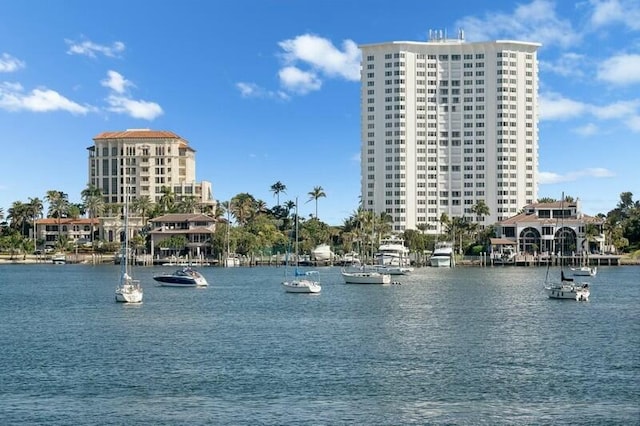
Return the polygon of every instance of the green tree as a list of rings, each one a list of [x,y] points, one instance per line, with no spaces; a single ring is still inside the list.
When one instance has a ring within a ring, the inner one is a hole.
[[[61,236],[61,218],[66,217],[69,207],[69,203],[67,194],[61,191],[53,190],[49,190],[46,194],[45,198],[49,205],[48,212],[48,217],[57,218],[58,240],[59,240]]]
[[[309,201],[315,200],[315,216],[317,219],[318,215],[318,199],[326,196],[325,192],[321,186],[315,186],[312,191],[311,191],[307,194],[310,196]]]
[[[280,203],[279,198],[280,193],[286,193],[286,185],[279,181],[275,182],[272,186],[271,184],[270,190],[277,198],[277,204],[279,207]]]
[[[174,208],[175,204],[175,195],[172,191],[170,187],[164,186],[161,189],[161,196],[158,201],[158,205],[160,210],[162,214],[166,214],[172,212]]]
[[[251,218],[255,215],[256,207],[255,208],[256,202],[255,198],[251,195],[247,193],[240,193],[233,197],[230,202],[230,210],[236,221],[240,226],[246,225]]]
[[[153,208],[153,204],[147,195],[137,197],[132,201],[131,205],[133,211],[141,215],[142,219],[142,223],[145,228],[147,224],[146,222],[147,215]]]
[[[20,232],[20,235],[25,236],[25,230],[31,218],[29,209],[28,205],[20,201],[15,201],[12,205],[8,210],[8,215],[7,217],[10,221],[10,228]]]
[[[195,196],[186,196],[181,198],[181,199],[177,204],[177,210],[181,213],[190,214],[195,212],[198,206],[198,202]]]

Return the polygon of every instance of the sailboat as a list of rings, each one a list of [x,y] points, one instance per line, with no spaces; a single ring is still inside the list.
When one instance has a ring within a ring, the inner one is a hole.
[[[288,252],[285,264],[285,278],[282,285],[286,293],[318,293],[321,291],[321,287],[319,283],[317,271],[307,271],[303,272],[298,269],[298,215],[297,198],[296,201],[295,232],[295,244],[296,266],[293,278],[289,279],[287,275],[288,272],[289,256]]]
[[[558,299],[569,299],[579,301],[588,301],[590,295],[590,291],[588,283],[581,283],[575,282],[573,278],[566,277],[564,273],[564,262],[562,256],[562,252],[564,244],[564,220],[565,214],[563,206],[564,206],[564,192],[562,195],[560,214],[561,218],[561,225],[559,230],[560,234],[560,242],[561,240],[559,255],[560,253],[560,282],[550,282],[549,277],[549,270],[551,262],[549,261],[547,265],[547,270],[545,280],[545,289],[549,298]]]
[[[124,239],[121,250],[121,265],[120,281],[115,291],[115,298],[116,302],[129,303],[141,303],[143,298],[143,290],[141,286],[140,281],[132,278],[129,266],[129,233],[128,224],[129,220],[128,199],[128,194],[125,200],[125,204],[123,213],[124,217]]]

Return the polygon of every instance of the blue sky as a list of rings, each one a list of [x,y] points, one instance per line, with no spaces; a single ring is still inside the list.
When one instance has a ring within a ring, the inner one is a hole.
[[[397,40],[426,41],[430,29],[464,30],[467,41],[514,39],[540,43],[540,196],[559,198],[562,192],[581,199],[586,214],[606,213],[616,206],[621,192],[629,191],[640,199],[640,0],[441,2],[418,0],[324,0],[144,1],[26,0],[16,1],[0,0],[0,126],[3,130],[0,155],[0,205],[6,213],[13,202],[44,196],[49,189],[64,191],[76,203],[87,183],[87,150],[98,133],[138,127],[172,131],[184,137],[197,152],[197,180],[212,181],[215,199],[224,200],[245,191],[273,206],[277,202],[269,187],[278,180],[287,185],[281,201],[300,198],[300,214],[307,216],[315,211],[307,193],[321,185],[327,195],[318,202],[319,219],[338,226],[358,207],[360,186],[359,45]]]

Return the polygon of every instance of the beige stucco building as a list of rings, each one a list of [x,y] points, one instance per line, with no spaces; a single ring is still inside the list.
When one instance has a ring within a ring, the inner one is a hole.
[[[88,169],[89,183],[102,191],[105,203],[124,204],[126,194],[132,199],[142,196],[148,196],[151,202],[157,203],[163,195],[163,188],[169,188],[175,196],[176,203],[183,198],[193,196],[201,206],[215,207],[211,183],[206,181],[196,182],[196,168],[195,151],[185,139],[170,131],[159,131],[147,129],[129,129],[124,131],[103,132],[93,138],[94,145],[88,148],[89,154]]]

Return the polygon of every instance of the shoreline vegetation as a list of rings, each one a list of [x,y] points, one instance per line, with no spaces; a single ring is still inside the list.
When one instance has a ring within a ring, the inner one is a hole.
[[[66,263],[73,264],[114,264],[116,256],[113,254],[83,254],[66,253]],[[0,254],[0,265],[5,264],[52,264],[52,255],[46,255]],[[640,253],[637,252],[629,254],[625,254],[618,256],[616,263],[612,263],[611,266],[640,266]],[[481,267],[504,266],[500,264],[490,264],[490,262],[483,263],[475,257],[469,256],[456,260],[456,267]],[[273,266],[278,267],[282,266],[279,261],[273,261],[258,259],[244,262],[241,266]],[[537,266],[546,266],[546,262],[534,261],[525,260],[514,265],[504,265],[507,266],[530,267]],[[198,261],[192,262],[196,266],[205,266],[222,267],[217,260],[204,259],[204,261]],[[311,266],[342,266],[339,264],[333,264],[326,262],[310,265]],[[164,263],[171,264],[171,259],[163,259],[160,264]],[[154,266],[153,262],[140,265],[142,266]],[[419,267],[430,267],[427,265],[413,265]],[[605,262],[599,264],[603,266],[608,266]],[[154,264],[159,267],[159,262]]]

